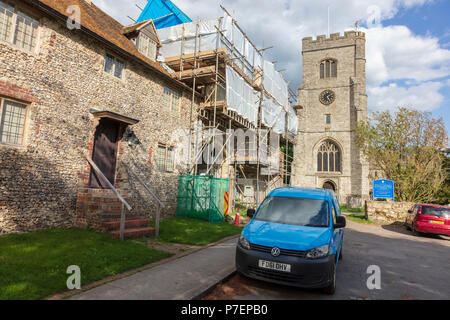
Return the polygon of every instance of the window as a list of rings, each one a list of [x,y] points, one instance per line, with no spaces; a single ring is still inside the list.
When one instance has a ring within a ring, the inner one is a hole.
[[[174,169],[174,151],[172,147],[168,147],[164,145],[160,145],[158,146],[157,159],[157,167],[158,171],[165,172],[172,172]]]
[[[0,142],[7,144],[19,145],[23,143],[26,116],[27,106],[22,104],[4,99],[0,101],[1,118],[0,127]]]
[[[330,211],[328,201],[319,199],[300,198],[280,197],[269,197],[264,200],[255,217],[255,220],[283,224],[304,226],[317,227],[329,227]]]
[[[152,60],[156,60],[157,50],[157,43],[148,37],[148,36],[141,32],[139,36],[139,50],[143,55]]]
[[[124,66],[124,62],[116,58],[111,55],[107,54],[105,58],[105,62],[104,71],[109,74],[114,76],[117,78],[122,79],[123,70],[125,65]]]
[[[179,108],[180,94],[170,89],[165,87],[164,90],[164,97],[163,101],[164,107],[165,109],[170,110],[174,112],[178,112]]]
[[[336,223],[336,214],[335,205],[333,202],[332,209],[332,221],[334,226]]]
[[[0,0],[0,40],[10,43],[23,50],[31,52],[36,48],[37,42],[39,22],[20,11],[15,9],[14,7]]]
[[[327,125],[331,124],[331,116],[332,115],[328,114],[326,116],[326,124],[329,124]]]
[[[320,77],[321,79],[328,78],[333,78],[337,77],[337,63],[335,60],[331,59],[325,59],[327,60],[323,60],[320,65]]]
[[[341,153],[337,145],[330,141],[325,141],[319,148],[317,158],[317,171],[322,172],[341,172],[341,162],[340,164],[341,157]]]

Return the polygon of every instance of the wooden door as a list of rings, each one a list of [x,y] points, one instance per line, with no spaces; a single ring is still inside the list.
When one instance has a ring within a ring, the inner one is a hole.
[[[110,119],[101,119],[95,133],[92,159],[94,162],[110,182],[114,185],[115,177],[117,154],[120,123]],[[91,168],[89,187],[92,188],[98,188],[105,189],[109,188],[99,175]]]
[[[335,191],[336,191],[335,188],[334,184],[328,181],[323,184],[323,189],[329,189]]]

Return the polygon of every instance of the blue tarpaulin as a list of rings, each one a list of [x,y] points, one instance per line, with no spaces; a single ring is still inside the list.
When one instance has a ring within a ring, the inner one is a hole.
[[[137,22],[139,22],[150,19],[155,20],[154,22],[156,29],[160,29],[186,23],[192,22],[192,20],[175,5],[172,1],[168,0],[149,0],[146,6],[139,17]]]

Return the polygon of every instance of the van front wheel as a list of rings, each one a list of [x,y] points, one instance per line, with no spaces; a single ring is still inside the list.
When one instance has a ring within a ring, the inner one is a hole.
[[[324,289],[323,287],[323,292],[329,295],[333,295],[335,293],[336,287],[336,264],[333,264],[332,273],[332,283],[326,287]]]

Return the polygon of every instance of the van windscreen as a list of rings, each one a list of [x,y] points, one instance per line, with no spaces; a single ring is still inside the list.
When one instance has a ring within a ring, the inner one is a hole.
[[[267,197],[264,201],[256,214],[255,220],[277,223],[293,225],[317,227],[328,227],[329,225],[330,215],[328,201],[324,200],[302,198],[280,197]]]

